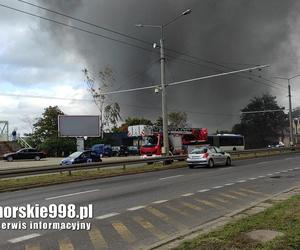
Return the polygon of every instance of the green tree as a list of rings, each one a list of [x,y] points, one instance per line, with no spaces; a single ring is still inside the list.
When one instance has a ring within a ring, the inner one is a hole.
[[[45,151],[49,155],[55,156],[60,155],[64,152],[64,154],[71,152],[76,150],[76,143],[74,138],[62,138],[58,136],[58,116],[64,114],[59,108],[58,106],[48,106],[44,111],[42,115],[33,126],[33,133],[29,135],[29,138],[28,142],[33,146],[39,149]]]
[[[277,139],[283,136],[284,129],[288,126],[288,119],[286,114],[282,111],[278,111],[276,112],[247,113],[241,114],[241,122],[233,126],[233,133],[238,133],[244,135],[247,148],[262,148],[279,140]],[[269,110],[276,110],[280,109],[275,97],[268,94],[266,94],[261,97],[256,97],[250,101],[250,102],[241,112],[247,112]]]
[[[100,128],[102,137],[103,139],[103,133],[105,129],[109,130],[113,127],[116,126],[117,122],[121,119],[120,112],[120,107],[118,103],[111,101],[105,93],[109,91],[113,85],[114,81],[115,81],[112,69],[110,67],[106,66],[104,69],[99,71],[97,77],[93,77],[87,69],[84,69],[83,71],[86,81],[88,89],[99,111],[100,115]]]
[[[172,112],[168,114],[169,126],[173,128],[182,128],[187,127],[187,114],[184,112]]]

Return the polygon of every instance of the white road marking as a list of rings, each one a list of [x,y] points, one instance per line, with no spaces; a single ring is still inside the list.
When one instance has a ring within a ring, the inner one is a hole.
[[[89,190],[81,192],[67,194],[53,197],[45,198],[45,200],[49,200],[61,198],[66,197],[78,195],[88,193],[100,191],[99,189],[94,189],[96,190]]]
[[[184,176],[185,175],[176,175],[174,176],[165,177],[158,179],[160,180],[164,180],[169,179],[176,178]]]
[[[167,202],[169,200],[160,200],[156,201],[152,202],[152,203],[157,204],[159,204]]]
[[[247,181],[245,180],[241,180],[237,181],[237,183],[243,183]]]
[[[271,173],[269,174],[266,175],[268,176],[272,176],[274,174]]]
[[[218,189],[224,187],[222,186],[214,186],[216,187],[212,187],[212,189]]]
[[[267,176],[265,176],[258,176],[258,178],[263,178]]]
[[[135,207],[130,208],[126,209],[129,211],[133,211],[138,210],[146,207],[144,206],[137,206]]]
[[[196,191],[201,193],[205,192],[210,191],[210,189],[203,189],[198,191]]]
[[[258,178],[255,177],[251,177],[253,178],[249,178],[249,180],[256,180]]]
[[[225,184],[225,186],[230,186],[236,184],[234,183],[229,183]]]
[[[281,171],[285,173],[289,171],[287,170],[283,170],[284,171]]]
[[[293,169],[288,169],[288,171],[293,171]]]
[[[187,193],[185,194],[180,195],[184,197],[195,195],[194,194],[194,193]]]
[[[275,172],[275,174],[280,174],[280,172]]]
[[[103,215],[102,215],[95,218],[96,219],[104,219],[118,215],[120,214],[118,213],[111,213]]]
[[[37,237],[41,236],[40,234],[36,233],[28,235],[26,235],[21,237],[15,238],[8,240],[8,242],[12,243],[16,243],[31,239]]]
[[[295,167],[297,168],[293,168],[297,170],[300,169],[299,167]]]

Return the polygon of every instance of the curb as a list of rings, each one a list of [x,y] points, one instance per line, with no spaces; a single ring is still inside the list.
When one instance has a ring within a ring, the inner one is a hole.
[[[147,249],[172,249],[177,247],[178,245],[187,240],[190,240],[202,234],[210,232],[218,228],[223,226],[228,223],[237,220],[234,217],[240,214],[246,217],[247,216],[251,216],[243,213],[256,207],[262,208],[261,210],[251,214],[255,214],[261,212],[268,207],[257,206],[260,204],[270,200],[271,201],[273,200],[272,205],[275,201],[274,198],[279,196],[285,193],[289,193],[295,189],[300,188],[300,185],[297,185],[270,196],[251,203],[244,207],[233,212],[229,213],[207,222],[192,229],[183,231],[181,233],[177,233],[167,239],[154,244],[148,247]],[[281,200],[286,200],[290,197],[296,194],[290,194],[290,195],[282,198]]]

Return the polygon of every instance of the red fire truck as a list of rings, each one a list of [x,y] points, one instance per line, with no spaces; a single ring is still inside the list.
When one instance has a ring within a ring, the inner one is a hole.
[[[202,143],[207,142],[208,132],[206,128],[178,128],[174,129],[170,128],[168,132],[170,149],[170,152],[175,155],[187,153],[187,147],[190,145]],[[128,135],[138,134],[143,137],[143,142],[140,148],[140,154],[143,156],[157,156],[162,154],[163,141],[163,137],[162,128],[153,126],[148,126],[139,125],[133,126],[128,128]],[[135,131],[139,130],[139,132]]]

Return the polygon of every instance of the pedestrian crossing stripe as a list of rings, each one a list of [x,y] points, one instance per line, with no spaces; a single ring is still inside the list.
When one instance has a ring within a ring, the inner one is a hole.
[[[62,250],[74,250],[73,244],[71,242],[69,238],[66,238],[59,240],[59,249]]]
[[[25,246],[25,249],[28,250],[40,250],[40,244],[38,243],[36,244],[29,244]]]
[[[153,235],[160,240],[161,240],[166,237],[166,234],[159,229],[157,228],[151,223],[142,217],[140,216],[134,216],[133,219],[136,222]]]
[[[190,208],[197,211],[201,211],[202,209],[202,208],[187,202],[182,201],[181,204],[185,206],[186,207]]]
[[[122,222],[118,221],[115,221],[111,223],[114,228],[123,239],[127,242],[131,244],[132,243],[136,241],[136,238],[130,231]]]
[[[237,200],[235,199],[240,199],[238,197],[228,194],[222,193],[218,194],[220,195],[227,198],[233,199]]]
[[[94,248],[94,250],[103,250],[108,249],[108,246],[104,238],[98,228],[92,228],[89,232],[89,236]]]

